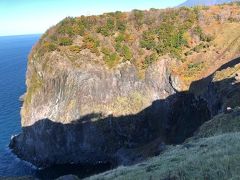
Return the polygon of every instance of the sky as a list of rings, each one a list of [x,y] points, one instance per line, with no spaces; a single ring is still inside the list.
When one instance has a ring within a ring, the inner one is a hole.
[[[106,12],[121,11],[129,11],[133,9],[140,9],[144,10],[152,8],[160,8],[173,7],[178,5],[184,2],[186,0],[0,0],[0,36],[14,35],[35,34],[39,34],[43,33],[50,27],[58,23],[59,21],[68,16],[94,15],[101,14]]]

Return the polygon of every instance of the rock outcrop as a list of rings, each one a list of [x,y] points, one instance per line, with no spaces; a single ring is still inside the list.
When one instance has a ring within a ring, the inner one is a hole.
[[[168,59],[162,59],[151,66],[146,72],[146,78],[143,80],[138,80],[134,66],[128,63],[121,64],[117,69],[110,72],[98,65],[88,64],[82,70],[71,68],[68,69],[68,65],[65,65],[63,70],[56,64],[52,77],[39,69],[37,71],[42,78],[42,86],[38,88],[31,98],[31,102],[25,100],[22,112],[22,119],[23,132],[12,140],[11,146],[19,157],[31,162],[36,165],[45,167],[54,164],[77,163],[117,162],[121,164],[121,154],[117,151],[125,149],[137,148],[146,144],[160,137],[162,142],[180,142],[193,133],[196,128],[203,122],[210,117],[207,109],[206,103],[196,100],[193,95],[187,94],[181,94],[177,95],[170,80],[170,73],[168,69]],[[191,128],[187,129],[189,118],[195,114],[196,118]],[[28,75],[38,66],[29,64],[28,69]],[[156,148],[155,151],[161,151]]]
[[[115,13],[116,17],[111,14],[103,15],[101,20],[94,16],[86,18],[74,19],[68,18],[48,31],[34,48],[30,54],[27,71],[27,90],[21,112],[22,120],[22,132],[11,140],[10,146],[19,157],[30,162],[39,167],[45,167],[57,164],[66,164],[70,163],[79,164],[113,163],[120,164],[130,164],[158,154],[164,149],[165,144],[175,144],[183,142],[186,138],[190,137],[199,126],[221,110],[227,101],[218,99],[225,90],[217,92],[219,82],[213,80],[213,75],[201,80],[201,72],[208,70],[206,65],[211,64],[216,55],[216,49],[221,53],[231,46],[237,47],[238,37],[238,33],[234,34],[233,42],[227,42],[225,46],[221,48],[210,44],[221,41],[229,34],[225,31],[212,42],[212,38],[203,32],[200,26],[207,28],[216,23],[216,33],[222,25],[215,19],[207,19],[211,22],[205,22],[208,13],[213,13],[209,10],[202,10],[196,14],[195,10],[183,8],[178,10],[161,11],[153,10],[146,12],[135,11],[131,13]],[[219,65],[238,54],[238,47],[223,56],[219,57]],[[231,32],[238,28],[239,24],[233,22],[229,28]],[[171,29],[170,38],[166,38],[166,42],[160,39]],[[157,24],[166,25],[166,22],[173,25],[163,29]],[[171,13],[178,21],[173,23],[170,17]],[[206,62],[198,61],[201,56],[206,57]],[[128,22],[126,28],[122,22],[121,17]],[[86,21],[92,26],[91,31],[87,29]],[[236,10],[236,6],[227,6]],[[230,15],[236,17],[236,11]],[[186,73],[180,73],[181,67]],[[82,33],[82,25],[86,28]],[[204,48],[198,52],[196,48]],[[205,56],[208,49],[209,57]],[[106,27],[101,24],[106,21]],[[193,53],[189,57],[186,53]],[[225,24],[229,25],[228,19]],[[165,17],[159,19],[155,17]],[[117,32],[112,32],[113,28]],[[197,15],[201,16],[198,20]],[[100,24],[100,27],[94,27]],[[237,88],[234,93],[238,92]],[[185,89],[189,86],[189,90]]]
[[[91,113],[102,113],[105,115],[112,115],[117,116],[137,113],[150,105],[154,101],[161,98],[164,99],[175,92],[169,81],[170,74],[167,64],[169,60],[163,59],[156,63],[147,70],[146,77],[143,81],[137,77],[137,71],[134,65],[128,62],[121,64],[114,70],[110,70],[101,65],[92,63],[86,63],[82,68],[76,68],[67,62],[61,62],[63,57],[58,57],[58,53],[54,53],[51,57],[51,61],[57,61],[51,73],[43,69],[41,63],[37,64],[29,64],[28,73],[28,79],[32,79],[32,76],[37,76],[38,80],[41,84],[34,94],[26,96],[32,100],[26,99],[22,112],[23,119],[22,124],[24,127],[33,125],[38,120],[48,118],[55,122],[69,123]],[[32,86],[31,81],[28,86]]]

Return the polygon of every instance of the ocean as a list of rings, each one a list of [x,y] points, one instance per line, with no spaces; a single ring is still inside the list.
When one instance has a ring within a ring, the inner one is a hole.
[[[63,175],[74,174],[81,178],[104,171],[110,168],[110,165],[107,164],[103,165],[90,166],[82,165],[62,165],[40,170],[28,163],[17,158],[11,151],[8,147],[10,140],[12,135],[15,135],[21,132],[21,120],[20,115],[21,103],[19,100],[20,96],[25,93],[26,89],[25,83],[25,79],[27,64],[27,57],[33,45],[37,42],[41,35],[24,35],[22,36],[12,36],[0,37],[0,177],[13,176],[31,176],[36,177],[42,179],[53,179]]]
[[[28,163],[21,161],[14,156],[8,148],[8,146],[11,136],[20,133],[21,129],[20,114],[21,103],[18,98],[26,91],[25,81],[25,77],[27,64],[27,56],[31,49],[34,44],[39,39],[40,35],[29,35],[27,36],[12,36],[0,37],[0,176],[13,176],[32,175],[34,172],[34,170]]]

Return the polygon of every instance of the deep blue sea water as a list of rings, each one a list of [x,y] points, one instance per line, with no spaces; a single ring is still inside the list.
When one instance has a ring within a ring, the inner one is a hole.
[[[8,146],[11,136],[20,132],[20,111],[21,103],[18,98],[24,93],[26,89],[25,84],[25,79],[27,60],[27,56],[31,49],[34,44],[39,39],[40,35],[28,35],[26,36],[14,36],[0,37],[0,176],[9,176],[20,175],[33,174],[34,170],[26,163],[17,159],[10,151],[8,148]]]
[[[52,179],[63,175],[70,174],[74,174],[80,177],[85,177],[97,173],[104,171],[110,168],[110,164],[92,166],[72,165],[65,165],[52,167],[47,169],[39,170],[34,167],[28,163],[19,159],[14,155],[11,152],[8,147],[10,140],[11,136],[17,134],[21,132],[21,124],[20,113],[21,103],[18,98],[26,91],[25,81],[25,77],[27,64],[27,57],[32,47],[37,41],[40,37],[40,35],[27,35],[25,36],[16,36],[0,37],[0,177],[7,176],[33,176],[42,179]]]

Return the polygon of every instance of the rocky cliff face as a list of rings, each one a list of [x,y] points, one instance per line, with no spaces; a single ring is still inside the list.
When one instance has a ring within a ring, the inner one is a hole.
[[[46,33],[32,51],[29,59],[27,73],[27,90],[21,112],[22,118],[22,133],[12,139],[10,146],[18,156],[40,167],[50,166],[54,164],[112,162],[127,164],[158,154],[164,148],[164,143],[171,144],[180,143],[192,135],[200,125],[221,109],[223,102],[219,102],[215,96],[216,84],[211,76],[210,80],[193,81],[201,78],[205,65],[212,62],[212,58],[215,54],[227,50],[214,45],[215,42],[226,40],[221,37],[227,37],[228,33],[224,32],[214,40],[201,29],[200,25],[207,29],[216,22],[215,33],[218,33],[222,23],[230,24],[228,19],[222,22],[210,19],[210,24],[205,22],[209,10],[202,10],[196,14],[195,9],[184,9],[164,11],[153,10],[146,12],[135,11],[131,13],[116,13],[116,17],[112,14],[103,15],[102,20],[95,17],[75,19],[68,19],[52,28]],[[238,49],[237,47],[224,57],[217,56],[222,60],[218,64],[225,62],[228,58],[236,56]],[[233,35],[234,42],[226,42],[227,48],[236,46],[238,40],[237,33]],[[205,64],[198,60],[206,50],[210,51]],[[166,26],[166,22],[171,21],[168,15],[177,19],[173,26]],[[239,25],[233,21],[228,31],[234,31]],[[237,17],[236,12],[237,6],[226,6],[234,10],[231,16]],[[168,31],[172,32],[169,39],[161,40]],[[93,23],[91,30],[87,31],[88,26],[92,21],[97,23]],[[193,49],[200,46],[204,49],[197,51]],[[209,83],[213,83],[214,88],[208,88]],[[122,22],[128,22],[127,27],[123,26]],[[190,83],[191,82],[190,91],[186,90]],[[191,55],[183,55],[188,52],[194,53]],[[183,73],[178,73],[187,66]],[[209,101],[210,97],[217,102]],[[82,32],[82,25],[86,29]],[[208,34],[215,34],[209,30]],[[159,23],[164,26],[157,27]],[[204,91],[198,93],[198,89]],[[100,28],[95,25],[101,24]],[[199,19],[195,16],[199,14]],[[106,26],[102,24],[106,21]],[[113,28],[117,32],[112,32]],[[204,43],[204,48],[200,45]],[[155,17],[164,17],[159,19]]]
[[[36,70],[41,82],[39,86],[31,96],[31,101],[26,99],[22,111],[22,120],[23,132],[12,140],[12,146],[17,154],[24,159],[33,163],[39,166],[48,166],[52,164],[77,163],[96,163],[99,161],[119,161],[121,154],[117,153],[120,150],[139,147],[160,137],[162,143],[171,138],[171,142],[175,141],[175,135],[177,134],[180,142],[190,135],[197,126],[209,118],[209,114],[206,108],[206,104],[198,102],[192,95],[185,95],[164,100],[175,93],[174,87],[170,80],[172,77],[168,69],[168,59],[162,59],[146,70],[146,77],[143,81],[137,77],[136,69],[132,64],[128,63],[121,64],[116,70],[107,71],[102,65],[88,64],[83,68],[79,69],[69,68],[67,64],[61,65],[57,64],[51,74],[42,71],[40,65],[34,64],[29,64],[28,69],[28,76],[32,75],[32,71]],[[172,130],[173,127],[178,128],[184,125],[184,121],[187,117],[201,112],[203,114],[196,119],[195,127],[184,132]],[[182,112],[183,108],[178,109],[178,106],[185,106],[186,112]],[[199,105],[203,106],[198,110],[194,109]],[[54,53],[51,57],[52,59],[58,55]],[[174,119],[174,122],[169,121],[170,117]],[[161,151],[156,148],[156,152]],[[169,132],[169,136],[165,135]]]
[[[26,97],[31,100],[26,99],[22,113],[23,120],[21,125],[26,126],[32,125],[39,119],[43,119],[48,118],[55,122],[69,123],[91,113],[102,113],[105,115],[110,115],[117,116],[121,115],[134,114],[149,106],[155,100],[166,97],[174,93],[174,90],[169,81],[170,73],[167,67],[168,59],[163,59],[149,68],[146,73],[146,77],[143,81],[137,77],[137,72],[135,66],[130,63],[122,63],[114,70],[110,70],[103,66],[98,64],[91,63],[91,59],[88,59],[89,63],[84,64],[81,68],[76,68],[67,62],[62,62],[65,64],[61,64],[64,57],[59,57],[58,53],[54,53],[50,56],[52,62],[55,57],[57,62],[51,72],[43,70],[40,64],[33,63],[35,64],[29,64],[28,73],[29,80],[33,76],[37,76],[35,80],[39,82],[39,87],[36,88],[36,92]],[[29,82],[30,89],[32,85],[31,82]]]

